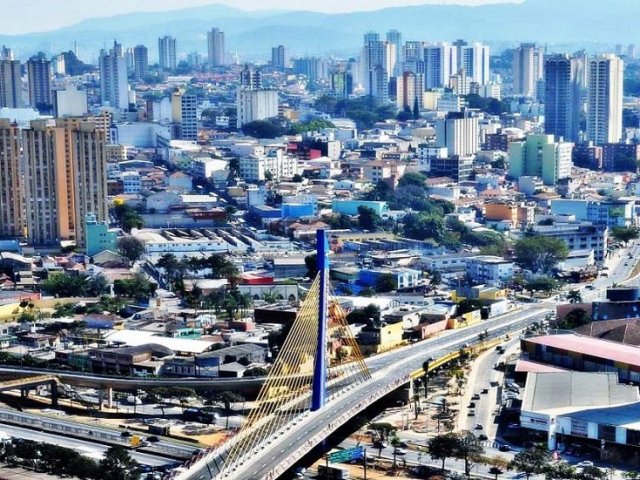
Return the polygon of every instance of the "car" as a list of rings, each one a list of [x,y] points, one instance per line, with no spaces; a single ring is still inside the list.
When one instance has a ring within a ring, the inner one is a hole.
[[[473,401],[474,400],[480,400],[481,396],[477,393],[475,394],[471,397]]]
[[[406,454],[406,450],[403,449],[398,447],[394,449],[394,454],[399,455],[404,455]]]
[[[474,417],[476,414],[475,410],[471,409],[473,410],[469,410],[467,415],[471,417]]]
[[[475,425],[474,429],[477,430],[482,430],[483,428],[483,426],[482,425],[478,423],[478,424]]]
[[[121,434],[122,437],[129,437],[131,436],[131,432],[130,432],[126,430],[124,431],[122,431]]]
[[[471,408],[472,409],[476,407],[476,406],[475,402],[470,402],[468,406],[468,408]]]
[[[484,441],[488,440],[488,436],[485,434],[483,433],[478,436],[478,438],[479,440]]]
[[[487,394],[489,391],[489,389],[487,388],[485,388],[481,390],[481,394]]]
[[[592,285],[588,285],[584,288],[589,290],[593,290],[596,288]]]
[[[518,423],[511,423],[508,425],[508,429],[518,429],[520,428],[520,424]]]
[[[594,465],[595,464],[591,461],[583,461],[577,464],[577,467],[582,468],[589,467],[593,467]]]
[[[499,447],[499,451],[503,452],[507,452],[511,451],[511,447],[510,446],[505,444],[501,444]]]
[[[148,437],[147,436],[146,441],[154,443],[160,441],[159,437],[155,435],[152,435]]]

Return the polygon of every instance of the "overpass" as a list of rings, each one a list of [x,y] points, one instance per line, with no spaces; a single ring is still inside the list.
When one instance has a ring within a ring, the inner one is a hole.
[[[330,286],[327,279],[328,269],[324,231],[318,231],[318,275],[299,311],[298,315],[259,395],[254,409],[245,422],[240,432],[219,447],[203,452],[168,477],[174,480],[202,480],[215,478],[221,480],[271,480],[276,479],[334,431],[384,396],[410,382],[421,373],[424,361],[431,357],[430,370],[458,356],[460,350],[479,342],[481,332],[485,342],[495,340],[544,318],[554,307],[550,304],[533,304],[524,311],[509,314],[462,329],[445,332],[437,338],[408,345],[364,360],[358,357],[359,351],[350,355],[354,369],[335,372],[329,353],[336,340],[336,331],[342,332],[341,345],[350,345],[350,330],[338,304],[328,302]],[[311,372],[312,382],[305,383]],[[385,325],[379,325],[380,333]]]
[[[477,342],[478,334],[487,330],[489,334],[487,340],[498,339],[518,331],[532,323],[543,320],[552,309],[550,305],[533,304],[528,311],[515,313],[459,330],[448,331],[436,339],[427,340],[364,360],[371,371],[372,379],[354,386],[348,386],[333,395],[322,409],[314,412],[307,411],[298,416],[290,425],[275,438],[267,439],[258,449],[247,456],[248,460],[230,472],[225,469],[225,461],[237,440],[233,438],[225,444],[201,454],[186,464],[184,468],[171,476],[172,480],[208,480],[212,478],[232,480],[274,480],[341,426],[366,408],[391,392],[402,387],[421,374],[424,361],[431,357],[437,360],[430,365],[430,370],[437,368],[439,359],[448,356],[455,357],[461,348]]]

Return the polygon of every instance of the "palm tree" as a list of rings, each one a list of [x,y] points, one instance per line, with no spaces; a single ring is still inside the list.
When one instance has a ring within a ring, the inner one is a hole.
[[[429,272],[430,277],[430,281],[429,283],[432,288],[436,289],[438,285],[442,284],[442,276],[440,272],[436,270],[434,270]]]
[[[400,447],[401,443],[400,438],[395,435],[394,435],[390,438],[389,442],[390,444],[393,448],[393,468],[397,467],[397,449]]]
[[[579,290],[570,290],[567,294],[567,299],[568,299],[570,303],[582,303],[582,298],[581,294]]]
[[[495,466],[490,468],[488,473],[494,475],[495,480],[497,480],[499,475],[500,475],[503,473],[505,473],[498,467]]]

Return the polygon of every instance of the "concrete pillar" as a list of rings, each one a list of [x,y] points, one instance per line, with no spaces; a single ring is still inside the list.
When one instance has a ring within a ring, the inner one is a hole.
[[[107,404],[108,408],[113,408],[113,391],[112,387],[107,387]]]
[[[556,450],[556,427],[555,418],[550,417],[549,420],[548,443],[548,447],[549,451],[553,451]]]
[[[58,405],[58,386],[56,381],[51,381],[50,384],[51,397],[51,401],[52,407],[57,407]]]
[[[98,409],[101,410],[102,410],[103,406],[104,392],[103,388],[100,388],[98,391]]]

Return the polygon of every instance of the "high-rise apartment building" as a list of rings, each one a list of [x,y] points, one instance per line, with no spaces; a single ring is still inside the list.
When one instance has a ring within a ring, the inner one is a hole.
[[[108,51],[101,50],[99,61],[100,73],[100,90],[102,103],[125,111],[129,107],[127,72],[126,61],[122,53],[122,46],[114,41],[114,47]]]
[[[452,75],[456,73],[458,64],[457,55],[457,48],[447,43],[426,46],[424,50],[425,76],[425,88],[427,89],[443,87],[448,85],[449,79]]]
[[[424,78],[422,74],[418,74],[406,71],[399,77],[397,77],[396,86],[396,105],[399,110],[403,110],[408,108],[413,110],[417,103],[418,110],[422,109],[423,102]]]
[[[327,61],[317,57],[301,57],[293,60],[293,73],[305,75],[310,81],[314,81],[326,79],[329,77]]]
[[[396,60],[395,45],[385,41],[373,40],[365,44],[363,51],[365,81],[364,85],[366,93],[384,103],[388,101],[389,87],[389,79],[394,70]]]
[[[53,110],[52,102],[51,81],[51,62],[42,56],[31,57],[27,63],[29,102],[32,108],[36,109],[43,114],[51,114]]]
[[[28,238],[30,243],[38,245],[57,245],[61,240],[71,238],[72,227],[69,223],[70,211],[67,199],[73,198],[73,191],[68,190],[68,171],[66,162],[65,139],[64,129],[56,126],[54,121],[38,120],[31,122],[30,128],[23,130],[23,149],[26,167],[25,172],[25,190]]]
[[[21,71],[21,65],[20,61],[11,59],[13,54],[6,53],[6,58],[0,61],[0,108],[4,107],[11,108],[21,108],[23,105],[22,94]]]
[[[278,116],[278,92],[274,90],[252,90],[238,89],[237,96],[237,128],[242,128],[242,126],[253,121],[266,119]]]
[[[279,45],[272,48],[271,63],[272,67],[282,70],[286,69],[289,65],[289,60],[287,48],[283,45]]]
[[[23,130],[23,147],[25,162],[25,188],[27,227],[29,242],[38,245],[56,245],[62,240],[74,238],[81,249],[85,244],[84,221],[87,214],[92,213],[101,221],[107,220],[106,153],[106,133],[92,122],[79,118],[64,118],[66,119],[32,121],[28,129]]]
[[[591,60],[589,64],[589,78],[587,118],[587,139],[598,145],[608,143],[615,143],[620,141],[622,137],[622,111],[623,89],[623,60],[614,55],[606,54]]]
[[[198,138],[197,111],[197,99],[196,95],[186,93],[184,90],[176,90],[172,95],[171,101],[172,105],[173,119],[177,128],[177,135],[180,139],[196,141]]]
[[[24,192],[20,167],[21,141],[21,132],[17,125],[6,119],[0,119],[0,237],[20,237],[25,234],[26,226],[26,220],[24,208]]]
[[[545,134],[551,134],[570,142],[578,142],[581,105],[581,92],[580,85],[581,65],[580,61],[565,54],[557,54],[548,57],[545,61],[544,73],[545,103]]]
[[[144,45],[138,45],[133,49],[134,57],[134,77],[138,80],[143,80],[148,74],[148,69],[149,65],[148,58],[148,48]]]
[[[446,147],[448,152],[448,156],[458,156],[465,157],[476,154],[479,150],[479,119],[475,113],[468,111],[448,113],[444,119],[438,121],[436,125],[436,147]]]
[[[330,82],[332,95],[337,98],[341,99],[345,99],[350,97],[353,93],[354,86],[353,77],[352,73],[344,72],[335,72],[330,75]]]
[[[523,176],[535,176],[541,178],[545,185],[553,186],[557,184],[558,180],[570,178],[571,174],[573,144],[568,142],[556,142],[553,135],[533,134],[527,136],[525,141],[513,142],[509,145],[509,174],[517,179]]]
[[[217,67],[225,64],[226,47],[225,46],[225,34],[217,28],[213,28],[207,35],[208,37],[208,63],[210,67]]]
[[[124,51],[125,65],[126,63],[127,73],[128,75],[132,75],[134,72],[135,62],[135,58],[134,49],[132,48],[126,48]]]
[[[532,43],[523,43],[513,51],[513,82],[514,94],[527,97],[536,98],[538,89],[538,85],[543,78],[544,58],[544,47],[538,47]]]
[[[386,41],[394,46],[395,53],[394,66],[394,71],[389,73],[395,76],[399,76],[402,72],[403,53],[402,44],[402,34],[397,30],[391,30],[386,33]]]
[[[169,36],[165,36],[160,38],[158,42],[159,46],[159,64],[162,69],[168,70],[172,70],[176,68],[177,64],[176,43],[176,38]]]
[[[262,88],[261,79],[261,75],[259,70],[247,64],[240,73],[240,87],[244,89],[251,90],[258,90]]]
[[[473,43],[469,44],[461,39],[453,43],[456,48],[457,64],[457,70],[460,71],[464,70],[464,74],[480,85],[485,85],[490,82],[490,51],[489,47],[481,43]]]

